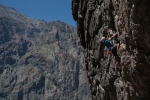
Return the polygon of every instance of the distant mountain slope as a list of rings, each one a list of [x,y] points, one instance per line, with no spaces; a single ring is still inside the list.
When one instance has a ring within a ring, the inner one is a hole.
[[[87,81],[84,69],[84,58],[82,53],[83,51],[78,38],[76,34],[76,28],[68,25],[66,23],[59,21],[47,22],[43,20],[35,20],[28,17],[19,13],[15,9],[0,5],[0,65],[0,100],[91,100],[90,95],[89,88],[87,84]]]

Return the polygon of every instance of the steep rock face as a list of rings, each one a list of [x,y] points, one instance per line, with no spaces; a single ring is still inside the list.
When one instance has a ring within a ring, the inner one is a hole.
[[[150,20],[150,15],[148,10],[150,9],[150,0],[72,0],[72,10],[73,18],[77,21],[78,35],[80,38],[81,43],[85,50],[85,59],[87,74],[89,81],[93,100],[149,100],[150,98],[149,93],[150,95],[150,88],[149,84],[150,80],[150,62],[149,64],[150,58],[150,24],[149,26]],[[100,37],[108,35],[108,30],[110,30],[111,34],[119,33],[118,40],[119,38],[121,44],[119,52],[120,57],[121,71],[117,70],[115,62],[115,58],[107,53],[106,47],[100,41]]]
[[[76,27],[70,26],[63,22],[59,21],[47,22],[43,20],[35,20],[17,12],[15,9],[6,7],[0,4],[0,65],[0,100],[91,100],[90,95],[89,88],[87,84],[87,79],[84,74],[85,70],[83,66],[84,58],[82,53],[83,49],[80,45],[80,43],[76,33]]]

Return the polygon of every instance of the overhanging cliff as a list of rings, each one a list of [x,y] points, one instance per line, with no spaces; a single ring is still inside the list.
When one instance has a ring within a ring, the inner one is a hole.
[[[78,35],[80,38],[81,43],[85,50],[85,61],[87,73],[87,76],[89,80],[91,91],[92,96],[93,100],[150,100],[150,41],[150,11],[149,13],[150,5],[150,0],[72,0],[72,14],[74,19],[77,23],[77,27]],[[111,30],[110,32],[113,34],[117,32],[119,34],[118,38],[121,44],[119,52],[121,63],[121,72],[118,71],[115,64],[115,58],[107,53],[107,48],[100,42],[100,38],[107,35],[107,30]],[[121,49],[125,46],[125,50]]]

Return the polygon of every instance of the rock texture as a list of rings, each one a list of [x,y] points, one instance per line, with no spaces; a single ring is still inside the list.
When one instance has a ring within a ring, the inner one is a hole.
[[[87,83],[87,79],[85,73],[85,69],[83,63],[84,63],[83,49],[80,44],[78,37],[76,33],[76,27],[70,26],[63,22],[59,21],[47,22],[43,20],[35,20],[17,12],[15,9],[0,5],[0,100],[91,100],[90,94],[90,90]]]
[[[80,38],[81,43],[84,48],[85,52],[85,59],[87,75],[90,85],[91,92],[93,100],[150,100],[150,70],[149,66],[150,66],[150,24],[150,15],[149,11],[150,7],[150,0],[72,0],[72,14],[74,19],[77,23],[77,27],[78,35]],[[106,48],[100,41],[100,37],[108,35],[108,29],[113,34],[117,32],[119,34],[118,38],[121,44],[119,52],[120,57],[121,71],[117,70],[115,63],[114,57],[108,54]],[[121,49],[125,46],[125,50]]]

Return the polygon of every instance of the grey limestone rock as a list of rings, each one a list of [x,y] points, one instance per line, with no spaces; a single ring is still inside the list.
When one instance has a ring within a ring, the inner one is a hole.
[[[47,22],[43,20],[35,20],[17,12],[15,9],[0,5],[0,100],[91,100],[90,90],[88,86],[85,70],[84,64],[83,49],[80,44],[79,39],[76,33],[76,28],[65,23],[60,21]]]

